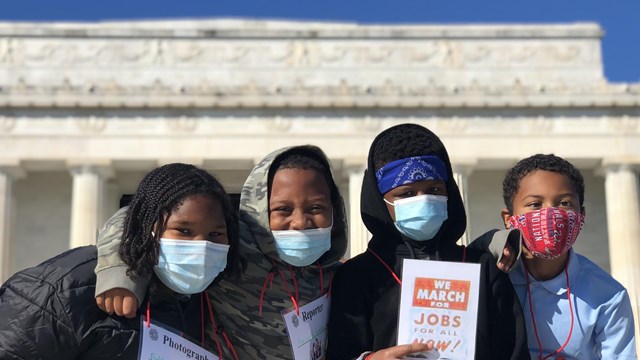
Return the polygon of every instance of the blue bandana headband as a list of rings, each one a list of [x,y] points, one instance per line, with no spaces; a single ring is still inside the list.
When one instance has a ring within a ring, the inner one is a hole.
[[[448,181],[448,174],[445,165],[441,159],[436,156],[419,156],[411,157],[394,161],[387,164],[375,172],[380,193],[384,194],[393,189],[399,186],[425,180],[439,180]]]

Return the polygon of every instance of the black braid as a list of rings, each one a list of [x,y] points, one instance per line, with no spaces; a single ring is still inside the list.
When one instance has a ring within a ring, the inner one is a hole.
[[[226,272],[231,273],[235,272],[237,268],[237,249],[238,229],[237,214],[233,209],[226,192],[220,183],[209,173],[192,165],[177,163],[162,166],[149,172],[140,183],[130,203],[125,220],[122,238],[119,249],[119,255],[128,266],[127,275],[147,276],[151,273],[153,266],[158,263],[159,239],[166,228],[166,223],[172,211],[182,204],[187,198],[201,194],[214,196],[221,204],[227,227],[227,233],[230,246]]]

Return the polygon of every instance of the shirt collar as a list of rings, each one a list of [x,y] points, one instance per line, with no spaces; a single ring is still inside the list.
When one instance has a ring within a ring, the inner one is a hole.
[[[579,260],[574,251],[570,248],[569,253],[568,270],[569,284],[567,284],[564,271],[563,271],[555,277],[551,279],[543,281],[539,281],[530,276],[529,277],[531,284],[538,284],[543,288],[552,293],[559,295],[565,294],[567,290],[567,286],[574,282],[580,269]],[[527,280],[524,272],[524,268],[521,257],[509,275],[513,285],[527,285]]]

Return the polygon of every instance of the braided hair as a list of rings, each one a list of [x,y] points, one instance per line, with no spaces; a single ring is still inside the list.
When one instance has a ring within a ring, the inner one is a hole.
[[[159,240],[166,228],[166,223],[171,213],[187,199],[196,195],[211,195],[220,202],[225,219],[230,247],[226,272],[230,273],[234,272],[237,266],[237,248],[238,230],[237,213],[233,210],[228,195],[220,183],[209,173],[192,165],[180,163],[173,163],[155,169],[148,173],[140,183],[129,205],[124,224],[123,234],[118,253],[128,267],[127,274],[136,276],[145,277],[151,274],[153,266],[158,264]]]

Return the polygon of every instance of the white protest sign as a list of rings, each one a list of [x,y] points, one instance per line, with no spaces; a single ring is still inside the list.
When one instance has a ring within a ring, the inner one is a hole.
[[[219,360],[219,358],[196,344],[173,332],[166,326],[156,321],[152,320],[149,327],[143,315],[141,321],[140,346],[138,359],[145,360],[180,360],[184,359],[191,360]]]
[[[326,295],[322,295],[317,299],[299,308],[299,314],[294,310],[284,314],[283,316],[287,329],[291,344],[294,357],[295,360],[320,360],[325,358],[330,301]]]
[[[401,298],[400,303],[398,333],[398,345],[413,343],[431,343],[436,347],[438,356],[433,358],[459,360],[474,359],[478,308],[480,269],[480,264],[405,259],[403,265]],[[414,357],[424,359],[424,355]]]

